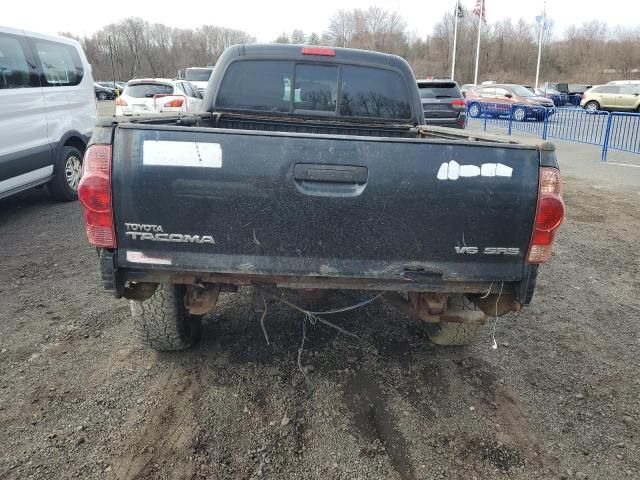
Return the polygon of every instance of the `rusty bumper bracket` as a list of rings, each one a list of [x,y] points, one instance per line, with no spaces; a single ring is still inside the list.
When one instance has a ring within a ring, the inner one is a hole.
[[[221,290],[221,286],[216,284],[209,284],[205,285],[188,285],[185,297],[185,306],[191,315],[204,315],[214,309],[217,303],[219,295]]]

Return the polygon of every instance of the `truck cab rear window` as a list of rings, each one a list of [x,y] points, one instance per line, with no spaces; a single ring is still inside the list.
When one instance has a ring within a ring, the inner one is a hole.
[[[406,87],[401,76],[391,71],[368,67],[344,66],[342,72],[342,89],[340,105],[340,116],[365,117],[402,120],[411,118],[411,109]]]
[[[337,103],[338,67],[333,65],[321,65],[300,64],[296,65],[294,106],[296,110],[307,110],[316,111],[335,112]]]
[[[260,60],[258,61],[237,61],[230,65],[222,81],[217,98],[216,105],[221,108],[279,112],[290,112],[290,91],[287,87],[291,84],[292,63],[287,61],[272,61]]]
[[[279,112],[300,112],[311,111],[347,117],[366,117],[370,118],[404,120],[411,118],[411,109],[407,90],[401,77],[394,72],[375,68],[339,65],[297,63],[288,61],[244,60],[234,62],[228,69],[222,81],[215,104],[217,108]],[[340,68],[342,72],[342,83],[339,89]],[[295,71],[295,85],[292,78]],[[294,83],[294,93],[290,90]]]
[[[155,95],[160,94],[173,94],[174,90],[173,86],[164,84],[154,83],[137,83],[135,84],[127,85],[123,94],[135,98],[151,98]]]

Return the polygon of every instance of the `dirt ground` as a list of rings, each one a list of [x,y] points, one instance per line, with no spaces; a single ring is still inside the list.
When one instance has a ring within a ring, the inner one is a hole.
[[[640,269],[637,252],[640,223],[639,193],[592,186],[588,182],[569,176],[564,187],[569,216],[561,230],[553,260],[542,268],[533,305],[520,314],[500,318],[495,329],[499,348],[492,350],[489,328],[475,346],[453,349],[432,346],[414,321],[378,300],[362,309],[335,316],[332,320],[361,337],[358,341],[319,324],[309,328],[303,360],[310,382],[298,370],[296,358],[301,338],[301,314],[283,306],[271,306],[266,322],[272,345],[266,345],[259,322],[261,311],[251,289],[223,296],[216,314],[206,317],[202,342],[189,352],[161,354],[141,347],[133,340],[127,301],[113,299],[100,288],[95,252],[86,243],[79,205],[54,203],[42,189],[0,201],[0,479],[422,479],[640,479]],[[365,292],[336,295],[335,304],[347,305],[369,296]]]

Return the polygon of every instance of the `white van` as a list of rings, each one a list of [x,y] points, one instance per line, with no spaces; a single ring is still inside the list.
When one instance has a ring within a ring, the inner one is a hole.
[[[0,199],[26,189],[46,184],[54,198],[63,201],[71,201],[77,199],[77,188],[82,172],[83,155],[96,121],[97,114],[93,79],[90,66],[78,42],[66,38],[37,34],[0,26]]]
[[[210,66],[206,67],[190,67],[185,69],[185,80],[196,86],[199,92],[203,97],[210,78],[214,71],[214,67]]]

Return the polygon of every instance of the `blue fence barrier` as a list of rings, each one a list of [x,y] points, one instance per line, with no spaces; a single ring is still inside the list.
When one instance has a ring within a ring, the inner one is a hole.
[[[606,140],[603,147],[602,154],[602,161],[606,162],[607,156],[609,149],[613,149],[633,153],[640,154],[640,114],[614,112],[609,116],[606,131]]]
[[[488,125],[505,128],[507,129],[509,136],[514,129],[542,135],[544,127],[544,121],[549,113],[544,107],[533,107],[528,105],[485,102],[470,102],[467,107],[467,117],[474,119],[481,118],[484,123],[484,130],[486,131]]]
[[[545,138],[555,138],[597,145],[604,145],[606,134],[606,128],[610,114],[605,111],[600,111],[590,112],[586,110],[578,108],[568,108],[564,109],[557,109],[554,115],[548,119]]]
[[[468,101],[467,114],[469,121],[482,121],[484,130],[489,126],[506,129],[506,134],[511,135],[516,130],[538,135],[543,139],[554,138],[602,146],[601,161],[606,162],[608,150],[611,149],[640,154],[640,113],[627,113],[599,111],[588,111],[581,108],[549,108],[518,104],[473,101]]]

